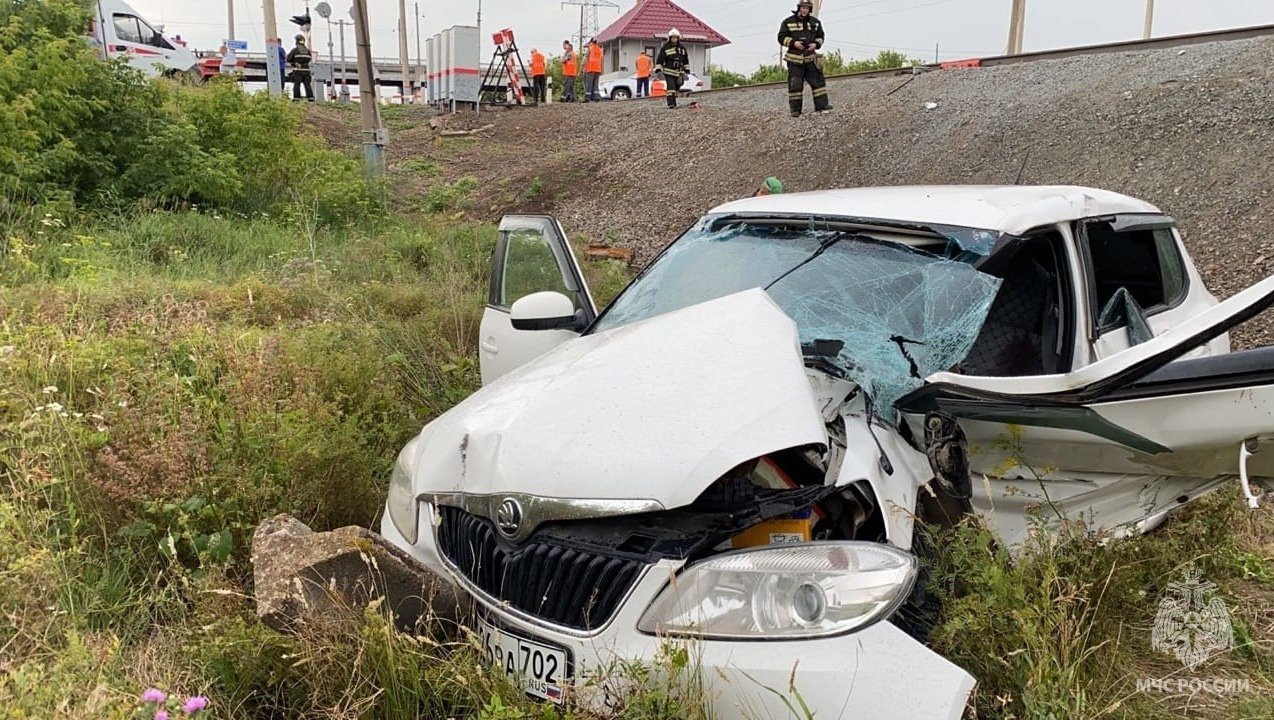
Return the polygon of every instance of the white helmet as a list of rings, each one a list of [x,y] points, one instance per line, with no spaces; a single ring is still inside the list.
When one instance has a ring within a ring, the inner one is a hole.
[[[681,38],[681,33],[676,28],[672,28],[668,33],[668,37],[676,37]]]

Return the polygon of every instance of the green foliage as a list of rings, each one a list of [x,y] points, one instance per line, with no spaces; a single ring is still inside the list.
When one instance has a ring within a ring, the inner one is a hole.
[[[711,80],[711,87],[714,89],[719,89],[752,84],[748,76],[725,69],[719,66],[714,65],[709,68],[709,73]]]
[[[902,53],[891,50],[881,50],[875,58],[860,60],[846,60],[839,49],[828,53],[823,53],[823,72],[828,76],[904,67],[912,65],[923,65],[925,61],[917,59],[909,59]],[[747,76],[717,68],[713,69],[713,87],[729,87],[735,84],[746,85],[785,82],[787,77],[786,65],[781,64],[760,65],[751,75]],[[721,73],[723,85],[718,85],[717,72]]]
[[[28,0],[0,5],[0,198],[0,210],[6,204],[72,202],[83,208],[121,208],[140,201],[153,206],[168,207],[190,204],[243,212],[273,211],[300,198],[317,205],[325,222],[356,217],[374,204],[375,195],[363,180],[358,162],[323,148],[300,132],[299,110],[266,94],[246,95],[235,82],[217,81],[207,88],[184,87],[164,80],[149,81],[122,63],[101,61],[84,39],[90,16],[85,3],[77,0]]]
[[[477,187],[478,183],[476,179],[471,177],[465,177],[451,184],[436,185],[429,190],[424,201],[424,209],[431,213],[443,213],[466,209],[472,194]]]

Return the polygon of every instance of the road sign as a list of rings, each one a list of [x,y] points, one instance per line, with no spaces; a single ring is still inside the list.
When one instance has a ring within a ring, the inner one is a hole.
[[[224,43],[228,49],[239,50],[248,50],[248,44],[246,40],[225,40]]]

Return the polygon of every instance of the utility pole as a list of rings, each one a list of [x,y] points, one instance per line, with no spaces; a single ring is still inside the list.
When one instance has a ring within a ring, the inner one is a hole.
[[[345,26],[349,21],[342,19],[338,20],[341,64],[340,67],[340,86],[339,96],[341,102],[346,103],[350,102],[350,95],[348,87],[347,76],[345,41]]]
[[[228,30],[227,40],[236,40],[235,29],[234,0],[227,0]]]
[[[561,6],[578,5],[581,11],[580,30],[580,37],[579,46],[583,46],[587,37],[595,37],[599,30],[598,15],[598,7],[619,9],[619,5],[608,0],[561,0]]]
[[[1146,0],[1146,9],[1143,39],[1150,39],[1152,34],[1155,0]]]
[[[267,83],[269,94],[280,97],[283,93],[283,70],[278,57],[281,41],[278,34],[274,0],[264,0],[263,4],[266,51]]]
[[[1012,7],[1009,28],[1008,44],[1006,54],[1011,55],[1021,54],[1023,46],[1023,41],[1026,7],[1026,0],[1012,0]]]
[[[417,89],[420,93],[422,100],[424,97],[424,87],[421,79],[423,76],[421,44],[420,23],[419,2],[415,2],[414,5],[416,33],[416,85]]]
[[[384,151],[387,140],[386,134],[381,125],[378,91],[374,82],[369,22],[366,0],[354,0],[355,20],[354,28],[356,39],[360,95],[359,102],[361,111],[363,144],[366,169],[370,178],[381,178],[385,172]]]
[[[400,61],[402,76],[402,101],[404,105],[408,103],[408,99],[411,94],[410,69],[408,50],[408,44],[405,8],[405,0],[399,0],[399,11],[398,26]]]

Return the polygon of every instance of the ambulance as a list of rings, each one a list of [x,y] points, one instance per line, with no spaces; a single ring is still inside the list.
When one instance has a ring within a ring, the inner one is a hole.
[[[123,0],[100,0],[94,4],[91,37],[91,42],[102,56],[109,59],[122,57],[132,66],[149,76],[175,75],[186,73],[198,74],[198,57],[181,43],[166,38],[162,32],[162,25],[158,30]]]

